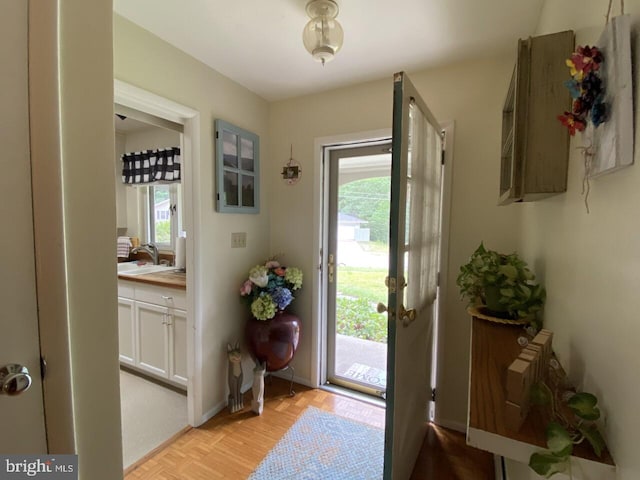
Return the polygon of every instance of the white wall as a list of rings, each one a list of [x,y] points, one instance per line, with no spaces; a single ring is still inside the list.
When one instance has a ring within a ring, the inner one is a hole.
[[[445,296],[445,314],[442,321],[445,332],[444,349],[438,406],[440,419],[462,426],[466,421],[470,322],[463,304],[459,299],[455,281],[459,268],[482,240],[492,248],[510,251],[517,245],[519,225],[518,210],[511,207],[497,207],[500,156],[501,110],[513,67],[514,58],[481,58],[446,67],[410,74],[411,79],[437,118],[443,121],[455,121],[455,134],[451,223],[451,242],[447,264],[450,273]],[[311,379],[312,294],[311,277],[317,273],[318,253],[313,251],[314,229],[314,205],[313,186],[321,180],[314,175],[314,138],[390,128],[392,116],[392,74],[387,79],[303,97],[272,103],[270,113],[270,131],[271,157],[274,167],[267,173],[271,203],[271,248],[273,252],[286,252],[286,263],[302,267],[306,276],[305,288],[292,306],[304,322],[301,344],[294,360],[297,376]],[[277,167],[287,163],[291,143],[294,157],[301,165],[303,174],[300,182],[292,187],[283,183]]]
[[[239,300],[239,287],[251,266],[269,256],[269,203],[265,187],[261,191],[261,213],[256,215],[220,214],[215,211],[214,192],[214,119],[220,118],[259,135],[261,143],[260,159],[264,186],[272,169],[268,147],[268,103],[260,97],[118,15],[114,15],[114,69],[116,78],[199,111],[200,115],[200,158],[196,158],[198,175],[195,179],[194,203],[197,207],[196,218],[200,232],[200,250],[193,253],[201,275],[196,278],[197,308],[201,318],[196,318],[196,340],[202,344],[202,411],[207,413],[226,404],[227,378],[226,342],[242,338],[242,330],[248,313]],[[231,232],[247,232],[247,249],[231,249]],[[250,362],[245,362],[245,374],[250,373]]]
[[[637,373],[640,369],[640,355],[637,342],[640,337],[640,322],[637,315],[640,310],[640,227],[638,221],[640,210],[640,172],[639,163],[637,54],[636,56],[635,95],[636,150],[635,165],[592,181],[589,202],[591,213],[587,215],[581,194],[583,169],[583,161],[577,148],[583,144],[579,135],[572,139],[567,193],[547,200],[520,206],[523,213],[521,249],[525,259],[531,263],[544,282],[547,289],[548,298],[545,308],[545,326],[555,332],[554,347],[573,381],[579,386],[597,395],[607,417],[605,435],[619,470],[618,478],[628,480],[640,478],[640,457],[637,444],[640,422],[638,399]],[[607,2],[574,0],[546,0],[537,31],[541,34],[570,29],[576,30],[576,44],[595,43],[603,29]],[[625,11],[632,14],[636,33],[640,24],[640,0],[626,0]],[[616,15],[620,4],[614,2]],[[635,51],[640,50],[636,40]]]

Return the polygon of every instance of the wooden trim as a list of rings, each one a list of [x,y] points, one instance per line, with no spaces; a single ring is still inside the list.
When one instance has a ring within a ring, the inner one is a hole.
[[[187,426],[172,436],[164,442],[128,467],[124,469],[123,474],[125,477],[137,469],[152,458],[165,449],[171,446],[174,442],[194,428],[191,426]]]

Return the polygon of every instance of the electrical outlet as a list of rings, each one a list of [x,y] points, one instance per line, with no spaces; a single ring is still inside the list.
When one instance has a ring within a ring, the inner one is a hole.
[[[246,232],[235,232],[231,234],[231,247],[234,248],[246,248]]]

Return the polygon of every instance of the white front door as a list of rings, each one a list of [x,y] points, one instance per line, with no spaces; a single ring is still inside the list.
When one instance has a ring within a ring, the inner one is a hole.
[[[440,256],[442,166],[442,130],[405,74],[399,72],[394,79],[394,88],[389,259],[388,306],[387,410],[386,415],[384,479],[404,480],[410,477],[423,441],[429,419],[432,384],[432,358],[434,339],[435,306]]]
[[[27,368],[33,382],[24,393],[16,395],[0,394],[0,423],[3,434],[0,438],[0,453],[5,454],[47,453],[43,406],[43,395],[40,374],[40,359],[35,272],[29,136],[27,47],[28,5],[24,0],[3,0],[0,4],[0,30],[2,34],[0,45],[0,63],[2,70],[0,77],[0,139],[2,166],[0,177],[0,217],[3,223],[0,245],[2,256],[0,267],[0,368],[10,364],[18,364]],[[23,384],[14,383],[5,387],[10,391]]]

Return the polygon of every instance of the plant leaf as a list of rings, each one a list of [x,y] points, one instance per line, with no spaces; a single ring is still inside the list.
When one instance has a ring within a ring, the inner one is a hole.
[[[511,298],[512,297],[514,296],[514,292],[513,289],[509,288],[504,288],[499,290],[502,296]]]
[[[545,433],[547,438],[547,446],[554,455],[561,457],[565,457],[571,455],[573,447],[573,442],[571,437],[567,430],[563,426],[556,422],[550,422],[546,429]]]
[[[581,392],[572,396],[567,403],[568,407],[579,417],[585,420],[593,421],[600,418],[600,411],[597,406],[598,400],[594,395],[586,392]]]
[[[578,427],[578,429],[583,436],[588,440],[597,456],[601,457],[603,449],[606,447],[604,440],[599,431],[595,425],[583,425]]]
[[[557,473],[561,473],[566,471],[569,464],[569,456],[559,457],[550,453],[540,453],[538,452],[531,455],[529,462],[529,467],[533,469],[535,472],[548,478]]]
[[[517,278],[518,276],[518,272],[516,268],[512,265],[501,265],[499,268],[499,272],[508,278],[508,279],[513,280]]]
[[[540,382],[532,385],[530,393],[531,402],[536,405],[543,406],[547,406],[551,404],[552,394],[548,386],[544,382]]]

